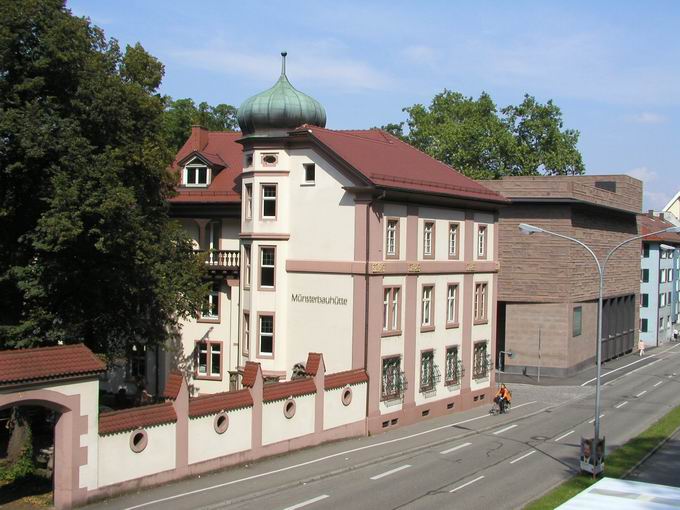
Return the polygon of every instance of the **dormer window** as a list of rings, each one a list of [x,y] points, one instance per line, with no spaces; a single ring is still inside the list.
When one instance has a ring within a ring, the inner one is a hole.
[[[195,159],[184,167],[183,184],[188,187],[206,187],[210,182],[210,172],[207,166],[199,160]]]

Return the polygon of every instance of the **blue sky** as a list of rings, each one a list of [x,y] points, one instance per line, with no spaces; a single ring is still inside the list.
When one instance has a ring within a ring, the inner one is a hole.
[[[519,103],[526,92],[543,101],[551,99],[563,110],[564,126],[581,131],[579,146],[589,174],[628,173],[645,182],[644,208],[662,208],[680,187],[680,1],[577,1],[543,2],[363,1],[328,2],[299,0],[258,2],[129,0],[103,1],[69,0],[66,5],[76,14],[88,17],[123,44],[139,42],[166,65],[162,92],[176,98],[190,97],[199,102],[238,104],[274,83],[280,70],[280,51],[288,50],[288,75],[294,86],[321,101],[327,111],[329,129],[367,128],[404,120],[403,107],[427,102],[445,88],[474,96],[487,90],[499,106]]]

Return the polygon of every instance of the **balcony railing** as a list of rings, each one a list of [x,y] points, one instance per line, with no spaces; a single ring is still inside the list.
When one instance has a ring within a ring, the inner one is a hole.
[[[240,266],[240,252],[237,250],[196,250],[196,253],[208,254],[207,255],[205,263],[211,269],[223,269],[238,270]]]

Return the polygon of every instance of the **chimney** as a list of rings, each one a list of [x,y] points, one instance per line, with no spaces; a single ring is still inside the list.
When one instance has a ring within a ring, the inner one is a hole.
[[[192,143],[192,151],[200,151],[204,150],[208,143],[208,135],[209,131],[202,126],[198,125],[192,125],[192,131],[191,135]]]
[[[653,218],[655,217],[654,212],[654,210],[653,209],[649,209],[647,214],[648,214],[649,217]]]

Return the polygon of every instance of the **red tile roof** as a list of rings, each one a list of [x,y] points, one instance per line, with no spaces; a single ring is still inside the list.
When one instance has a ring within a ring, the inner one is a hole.
[[[647,234],[668,228],[674,227],[675,225],[657,216],[652,217],[646,214],[640,214],[638,217],[638,224],[640,235]],[[643,241],[662,242],[672,244],[680,244],[680,234],[667,232],[662,234],[658,234],[644,238]]]
[[[335,131],[313,126],[302,126],[293,133],[306,133],[329,149],[375,185],[387,188],[393,188],[504,203],[510,202],[501,195],[426,154],[386,132],[377,129],[365,130]]]
[[[88,348],[81,344],[13,350],[0,351],[0,385],[5,385],[23,383],[34,381],[67,378],[76,376],[97,375],[106,370],[106,365],[91,352]]]
[[[243,386],[252,387],[255,383],[256,374],[258,369],[260,365],[259,363],[251,362],[246,362],[243,376],[242,381]]]
[[[310,352],[305,366],[305,372],[313,376],[317,374],[320,365],[321,359],[321,353],[314,353]]]
[[[191,399],[189,403],[189,416],[193,418],[203,416],[214,414],[224,411],[253,406],[253,401],[249,389],[242,390],[205,395]]]
[[[368,376],[364,369],[356,369],[325,375],[324,388],[327,390],[346,386],[347,385],[357,384],[361,383],[368,382]]]
[[[195,152],[199,153],[204,159],[216,166],[225,166],[214,177],[208,187],[203,189],[178,187],[178,195],[170,199],[170,203],[198,202],[202,203],[209,202],[240,202],[240,175],[243,169],[243,157],[242,146],[234,141],[242,137],[242,133],[222,132],[208,132],[207,137],[207,145],[198,151],[197,141],[191,136],[177,154],[171,168],[178,172],[180,168],[180,162]]]
[[[145,406],[122,410],[101,413],[99,417],[99,435],[105,435],[168,423],[176,422],[177,418],[173,405],[170,401],[165,403]]]
[[[182,373],[173,369],[169,374],[165,386],[162,396],[163,398],[175,400],[177,397],[180,390],[183,377]]]
[[[306,379],[301,379],[284,382],[263,385],[263,400],[265,402],[285,399],[289,397],[299,396],[309,394],[316,393],[316,387],[313,380],[310,378],[304,378]]]

